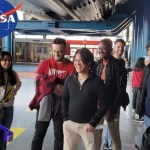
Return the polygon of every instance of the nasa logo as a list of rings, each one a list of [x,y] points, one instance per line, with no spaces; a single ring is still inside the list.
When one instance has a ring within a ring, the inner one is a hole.
[[[4,0],[1,0],[0,3],[0,37],[4,37],[12,33],[14,30],[16,26],[18,21],[18,17],[16,11],[21,7],[23,3],[20,4],[14,8],[10,3]]]

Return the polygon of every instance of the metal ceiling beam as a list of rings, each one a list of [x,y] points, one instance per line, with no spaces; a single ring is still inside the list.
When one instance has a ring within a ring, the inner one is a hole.
[[[44,20],[47,19],[45,20],[51,19],[49,20],[53,20],[55,19],[45,14],[45,12],[36,12],[29,10],[25,9],[27,10],[19,9],[22,11],[28,14],[28,15],[33,17],[38,20]]]
[[[87,21],[85,16],[83,16],[85,15],[81,13],[79,8],[78,7],[74,7],[74,10],[77,15],[80,16],[81,20],[83,21]]]
[[[68,35],[76,35],[97,36],[115,36],[117,35],[126,28],[127,28],[132,21],[132,18],[131,17],[127,19],[119,24],[115,29],[111,30],[95,30],[79,29],[62,29],[58,28],[56,29],[52,28],[48,29],[40,29],[32,30],[34,29],[28,30],[24,30],[24,33],[29,34],[39,34],[43,33],[43,35],[61,35],[59,34]],[[48,34],[48,31],[52,31],[50,32]],[[39,31],[43,30],[42,31],[42,32]],[[92,24],[91,25],[92,27]]]
[[[28,15],[33,17],[34,18],[38,20],[46,20],[44,19],[48,20],[52,20],[55,19],[45,14],[41,13],[39,13],[27,12]]]
[[[102,19],[102,14],[101,16],[100,10],[101,4],[100,6],[99,0],[95,0],[94,5],[96,9],[98,16],[98,20]]]
[[[80,17],[76,15],[74,11],[69,9],[66,5],[62,3],[62,1],[55,0],[51,1],[54,2],[58,4],[59,6],[60,4],[60,8],[61,6],[64,10],[65,11],[70,15],[73,19],[78,21],[82,19]]]
[[[48,2],[45,3],[49,6],[49,8],[61,16],[63,16],[65,19],[65,17],[67,14],[66,10],[65,12],[64,10],[60,5],[53,0],[44,0]]]
[[[88,16],[87,12],[85,12],[83,8],[81,8],[85,6],[79,6],[77,7],[76,8],[76,9],[80,14],[82,16],[82,20],[89,21],[90,19],[89,14]]]
[[[43,1],[39,0],[36,0],[40,2],[39,3],[43,4],[43,5],[49,9],[49,12],[52,11],[56,13],[57,14],[62,14],[58,16],[63,20],[65,20],[65,16],[68,14],[64,11],[63,10],[63,9],[55,3],[55,4],[51,2],[53,1],[49,0],[41,0]],[[54,20],[55,20],[55,19],[54,18]]]
[[[91,14],[92,18],[91,20],[99,20],[96,14],[97,14],[96,10],[94,6],[94,2],[90,2],[89,1],[88,6],[90,9]]]
[[[140,10],[139,9],[143,7],[142,2],[142,1],[137,2],[131,10],[128,10],[129,4],[130,4],[131,6],[134,1],[135,0],[132,0],[132,2],[128,0],[127,3],[126,3],[122,5],[120,4],[119,8],[117,8],[116,12],[108,20],[104,21],[100,20],[100,21],[62,21],[59,20],[55,21],[19,21],[17,25],[16,30],[21,30],[33,32],[33,34],[36,29],[36,33],[39,31],[44,31],[45,34],[58,34],[79,35],[88,35],[92,36],[97,35],[107,35],[105,34],[115,35],[117,34],[127,26],[131,23],[133,17],[136,13],[137,11],[140,12]],[[81,15],[85,15],[82,11],[81,13],[80,11]],[[122,11],[125,10],[127,11]],[[47,32],[50,31],[52,32]]]
[[[36,20],[30,21],[18,21],[18,23],[16,29],[22,29],[26,30],[31,29],[33,30],[38,29],[48,29],[52,28],[57,29],[57,28],[63,30],[68,29],[72,30],[71,29],[90,30],[112,30],[116,28],[125,18],[126,17],[114,17],[106,21],[59,21],[40,21]]]
[[[19,21],[16,28],[17,31],[22,30],[20,31],[24,30],[25,33],[38,34],[38,33],[40,34],[41,33],[37,31],[46,31],[42,33],[45,35],[47,34],[52,35],[57,35],[61,34],[66,35],[78,35],[97,36],[105,35],[108,36],[112,35],[115,36],[119,34],[119,33],[131,23],[135,12],[131,15],[131,16],[127,18],[127,16],[123,15],[115,16],[107,21],[65,21]],[[51,31],[49,34],[48,31]]]

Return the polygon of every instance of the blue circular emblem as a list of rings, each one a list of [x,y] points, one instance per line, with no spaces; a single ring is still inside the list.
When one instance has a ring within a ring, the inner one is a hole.
[[[17,14],[15,8],[8,2],[4,0],[1,0],[0,3],[0,37],[4,37],[12,33],[15,28],[17,24],[18,20]]]

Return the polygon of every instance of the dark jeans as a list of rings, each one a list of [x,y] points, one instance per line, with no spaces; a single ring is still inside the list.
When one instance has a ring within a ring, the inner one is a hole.
[[[50,121],[36,121],[35,130],[34,136],[32,141],[31,150],[42,150],[42,147],[45,135],[46,135],[47,130],[50,123]],[[62,127],[63,123],[62,114],[61,113],[57,114],[58,115],[52,117],[54,129],[54,150],[63,150],[63,129]]]
[[[8,128],[10,128],[13,120],[13,106],[9,107],[4,107],[4,117],[1,121],[0,119],[0,124]],[[3,136],[4,138],[4,131],[1,130],[0,133],[0,150],[6,150],[6,148],[7,142],[5,142]]]
[[[133,96],[132,107],[136,112],[137,107],[140,94],[140,88],[133,88]]]

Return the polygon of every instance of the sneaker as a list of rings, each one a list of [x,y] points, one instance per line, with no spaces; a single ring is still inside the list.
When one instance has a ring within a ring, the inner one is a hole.
[[[109,150],[108,146],[109,145],[104,143],[103,148],[103,150]]]
[[[139,123],[144,123],[144,118],[142,117],[139,121]]]
[[[139,119],[139,115],[137,114],[136,113],[133,117],[133,119],[139,120],[137,119]]]

